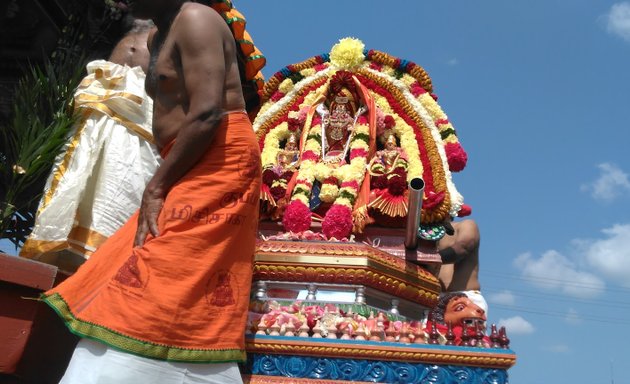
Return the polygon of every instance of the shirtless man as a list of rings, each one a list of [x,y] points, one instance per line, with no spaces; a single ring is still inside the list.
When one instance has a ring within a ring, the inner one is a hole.
[[[149,34],[150,59],[145,88],[154,101],[153,136],[164,160],[145,188],[139,211],[98,249],[76,274],[44,294],[43,300],[62,316],[71,330],[84,338],[79,342],[62,383],[237,383],[242,382],[237,363],[246,360],[244,338],[252,275],[252,263],[256,239],[261,178],[260,150],[245,108],[238,69],[235,40],[227,24],[217,12],[205,5],[181,0],[136,0],[129,4],[133,17],[152,20],[157,28]]]
[[[140,66],[145,74],[147,73],[149,61],[149,53],[147,45],[148,36],[150,31],[154,26],[151,20],[134,19],[132,27],[116,45],[110,54],[109,61],[119,64],[131,67]]]
[[[442,265],[438,276],[444,292],[463,292],[487,313],[488,306],[480,292],[480,284],[478,279],[479,267],[479,255],[480,233],[477,224],[472,220],[464,220],[457,222],[451,222],[454,232],[452,235],[447,235],[438,241],[438,250],[442,258]]]

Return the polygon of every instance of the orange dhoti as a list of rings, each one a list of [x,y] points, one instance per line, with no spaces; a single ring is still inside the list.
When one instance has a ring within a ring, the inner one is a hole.
[[[155,238],[150,236],[142,247],[132,248],[137,225],[137,213],[117,232],[70,278],[44,295],[44,300],[56,310],[73,333],[100,341],[120,350],[147,357],[165,360],[191,362],[245,361],[244,333],[248,308],[257,225],[260,182],[260,153],[249,119],[245,113],[235,112],[226,115],[205,155],[168,193],[158,220],[160,235]]]

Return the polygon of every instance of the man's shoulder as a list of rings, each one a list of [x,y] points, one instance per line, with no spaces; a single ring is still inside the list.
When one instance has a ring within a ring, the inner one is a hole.
[[[466,219],[464,220],[451,223],[456,230],[456,231],[475,232],[479,232],[479,228],[475,220],[470,219]]]
[[[188,1],[182,8],[171,28],[187,36],[207,33],[211,31],[220,31],[225,34],[230,33],[229,28],[222,16],[213,9],[205,5]]]
[[[224,24],[223,18],[213,9],[205,5],[199,3],[193,2],[186,2],[179,13],[178,18],[182,19],[187,22],[194,21],[198,20],[206,22],[210,20],[217,21],[222,21]]]

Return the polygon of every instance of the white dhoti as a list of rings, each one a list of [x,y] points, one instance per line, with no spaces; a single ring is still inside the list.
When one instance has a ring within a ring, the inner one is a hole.
[[[144,90],[145,75],[140,67],[131,68],[98,59],[86,65],[88,73],[75,93],[75,110],[80,114],[64,151],[58,156],[46,184],[43,197],[40,202],[34,228],[21,250],[20,256],[55,264],[64,269],[74,269],[86,259],[135,212],[139,206],[144,189],[159,164],[160,157],[152,142],[151,126],[152,114],[152,101]]]
[[[60,384],[137,384],[148,383],[171,384],[236,384],[243,383],[238,366],[236,362],[206,364],[174,362],[155,360],[118,351],[104,344],[83,337],[78,343],[68,367]]]

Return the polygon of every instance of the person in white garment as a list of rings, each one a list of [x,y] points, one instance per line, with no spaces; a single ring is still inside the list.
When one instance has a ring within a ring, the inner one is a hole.
[[[146,183],[151,179],[160,162],[160,157],[153,143],[151,127],[153,102],[144,90],[145,75],[149,62],[149,52],[147,46],[147,37],[153,26],[152,21],[135,19],[132,28],[115,46],[108,60],[96,60],[87,64],[87,76],[83,79],[74,96],[74,106],[78,119],[63,151],[57,158],[46,184],[43,196],[40,202],[34,228],[21,250],[20,256],[56,265],[63,270],[73,272],[111,235],[138,209]]]

